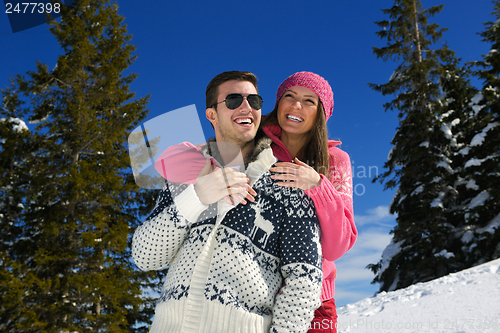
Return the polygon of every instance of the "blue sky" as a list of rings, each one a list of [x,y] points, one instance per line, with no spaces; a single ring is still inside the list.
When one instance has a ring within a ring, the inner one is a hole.
[[[205,105],[204,93],[207,84],[214,75],[227,70],[249,70],[259,77],[259,89],[264,101],[263,114],[269,113],[274,105],[277,87],[288,76],[298,71],[310,71],[320,74],[328,80],[334,92],[334,112],[328,123],[329,137],[343,141],[342,148],[349,153],[353,167],[355,221],[359,231],[358,240],[352,250],[337,262],[338,270],[336,289],[337,306],[342,306],[372,295],[379,287],[370,283],[374,275],[364,266],[379,259],[382,251],[391,239],[389,233],[396,221],[387,211],[394,191],[383,191],[383,185],[371,183],[371,179],[382,171],[398,122],[397,113],[384,111],[383,104],[391,99],[370,89],[366,83],[386,83],[396,66],[395,62],[384,62],[373,55],[372,46],[382,47],[384,42],[374,34],[379,29],[373,22],[388,19],[380,10],[392,7],[393,1],[383,0],[265,1],[158,1],[140,2],[128,0],[118,0],[119,12],[125,19],[133,44],[137,46],[138,59],[128,70],[140,75],[130,88],[140,97],[151,94],[149,119],[195,103],[206,136],[212,136],[211,126],[204,117]],[[442,40],[465,61],[480,60],[482,54],[489,52],[489,45],[480,41],[478,33],[484,30],[483,23],[492,20],[493,3],[489,0],[422,0],[424,8],[444,3],[444,10],[430,21],[448,29]],[[35,62],[39,61],[53,68],[61,51],[45,24],[22,32],[12,33],[7,16],[3,11],[0,15],[0,38],[2,45],[0,56],[0,88],[7,86],[9,77],[35,69]]]

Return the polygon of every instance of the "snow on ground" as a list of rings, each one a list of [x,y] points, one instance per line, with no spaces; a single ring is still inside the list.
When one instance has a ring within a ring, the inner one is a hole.
[[[453,333],[486,332],[496,333],[500,331],[500,258],[487,263],[428,282],[415,284],[406,288],[390,292],[382,292],[373,297],[338,308],[338,332],[374,332],[381,333],[390,332],[405,333],[416,332],[420,333],[429,332],[436,333],[440,332]]]

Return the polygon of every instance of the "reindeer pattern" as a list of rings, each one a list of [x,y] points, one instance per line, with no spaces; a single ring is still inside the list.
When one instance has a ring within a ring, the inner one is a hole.
[[[255,212],[255,216],[254,225],[250,233],[250,237],[254,242],[257,235],[258,230],[261,230],[261,238],[256,241],[261,244],[262,247],[265,247],[270,236],[275,230],[273,223],[265,217],[271,210],[270,202],[266,202],[259,198],[253,208]]]

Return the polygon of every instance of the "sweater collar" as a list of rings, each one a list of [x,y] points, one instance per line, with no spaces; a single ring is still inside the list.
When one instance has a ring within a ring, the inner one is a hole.
[[[264,138],[259,141],[259,146],[262,142],[262,147],[267,146],[261,150],[254,150],[259,153],[254,160],[249,163],[247,168],[246,173],[250,180],[250,186],[253,186],[258,179],[267,172],[273,164],[277,162],[277,158],[274,156],[273,151],[270,147],[271,142],[268,138]]]
[[[271,146],[273,150],[274,155],[281,161],[292,161],[292,157],[285,145],[280,139],[282,131],[281,127],[277,124],[271,124],[262,128],[263,132],[273,141]],[[342,141],[330,140],[328,142],[328,148],[329,150],[333,147],[340,145]]]
[[[273,151],[271,148],[272,138],[264,137],[255,144],[255,148],[244,157],[244,170],[240,170],[246,173],[250,180],[251,187],[263,174],[267,172],[272,165],[277,162],[277,158],[273,155]],[[221,164],[216,161],[221,158],[214,139],[210,139],[202,148],[202,154],[207,158],[213,158],[219,165]]]

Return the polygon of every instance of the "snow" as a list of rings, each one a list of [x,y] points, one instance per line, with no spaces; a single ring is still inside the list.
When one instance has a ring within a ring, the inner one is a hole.
[[[496,228],[500,228],[500,214],[499,214],[489,222],[486,226],[482,228],[478,228],[477,231],[479,233],[487,232],[492,233],[494,233],[495,229]]]
[[[431,202],[431,207],[436,208],[443,208],[443,204],[442,199],[444,198],[445,194],[445,192],[440,192],[438,195],[438,197],[434,199],[432,203]]]
[[[382,253],[382,259],[381,257],[382,264],[381,268],[378,273],[379,278],[380,277],[384,271],[388,268],[391,261],[394,256],[398,254],[401,250],[401,245],[404,241],[397,242],[399,243],[394,243],[394,239],[392,239],[391,242],[387,246]]]
[[[445,249],[440,252],[441,253],[434,254],[435,257],[446,257],[444,258],[448,259],[452,257],[454,257],[454,253],[450,252],[449,252]]]
[[[479,166],[481,165],[481,161],[479,159],[473,158],[471,160],[467,161],[464,167],[465,168],[467,168],[473,166]]]
[[[390,150],[388,154],[387,159],[388,161],[391,160],[394,148],[394,145]]]
[[[473,166],[480,166],[482,162],[497,157],[494,155],[492,155],[480,160],[475,158],[473,158],[466,162],[464,168],[467,168]]]
[[[482,93],[477,93],[471,100],[472,104],[478,104],[484,97]]]
[[[453,174],[454,172],[450,165],[451,161],[452,162],[450,159],[443,155],[442,158],[442,159],[437,165],[437,167],[442,167],[448,171],[449,173]]]
[[[463,235],[461,239],[461,242],[465,244],[469,243],[474,237],[474,235],[472,231],[471,230],[467,230]]]
[[[12,117],[7,120],[8,122],[10,122],[14,123],[13,130],[16,132],[21,132],[25,130],[29,130],[28,126],[26,124],[22,119],[18,118],[12,118]],[[5,118],[1,118],[0,121],[6,121],[6,120]]]
[[[50,113],[48,114],[43,118],[34,120],[30,120],[29,123],[32,124],[39,124],[40,122],[44,122],[50,117]]]
[[[377,295],[337,309],[338,319],[337,327],[339,332],[416,333],[465,333],[488,332],[495,333],[500,331],[500,258],[463,271],[450,274],[441,278],[427,282],[413,285],[406,288],[390,292],[382,292]]]
[[[470,147],[466,147],[462,149],[458,152],[461,154],[465,156],[465,155],[469,154],[470,150]]]
[[[477,116],[477,115],[481,109],[482,109],[486,106],[482,105],[476,105],[472,106],[472,108],[476,116]]]
[[[451,139],[453,135],[451,130],[451,126],[449,124],[445,123],[444,122],[441,126],[441,129],[445,135],[448,139]]]
[[[419,186],[411,193],[412,196],[417,195],[423,192],[424,188],[424,185],[423,184]]]
[[[478,188],[480,187],[476,184],[475,180],[472,179],[471,181],[470,179],[466,185],[466,188],[476,190],[480,189]]]
[[[484,142],[486,135],[487,132],[495,127],[499,125],[499,123],[497,122],[492,122],[494,123],[489,123],[482,131],[482,132],[475,135],[471,141],[471,146],[476,146],[480,145]]]
[[[451,123],[451,125],[452,127],[458,125],[460,123],[460,119],[458,118],[454,119]]]
[[[490,195],[488,191],[484,190],[485,191],[480,192],[477,196],[472,199],[468,207],[470,209],[472,209],[479,206],[482,206],[486,200],[490,197]]]
[[[434,177],[432,181],[430,182],[433,183],[437,183],[441,181],[443,179],[440,177]]]

